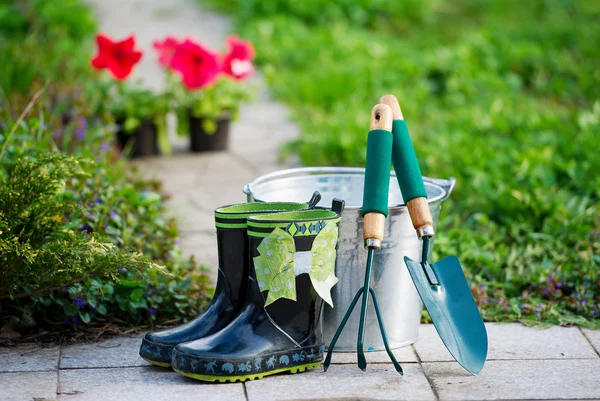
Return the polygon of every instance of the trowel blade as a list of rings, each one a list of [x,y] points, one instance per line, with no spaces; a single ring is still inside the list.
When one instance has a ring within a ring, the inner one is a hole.
[[[486,359],[488,348],[488,341],[486,329],[472,295],[458,259],[452,255],[430,265],[438,280],[439,285],[431,285],[421,264],[406,257],[404,259],[416,288],[431,317],[433,323],[445,346],[460,365],[476,376],[482,369]]]

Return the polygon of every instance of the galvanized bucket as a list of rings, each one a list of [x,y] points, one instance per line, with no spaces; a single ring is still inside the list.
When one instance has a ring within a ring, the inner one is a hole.
[[[332,288],[333,309],[326,305],[324,315],[324,326],[325,344],[329,343],[358,289],[363,286],[367,253],[363,245],[362,228],[363,220],[360,214],[364,181],[364,168],[318,167],[282,170],[262,176],[245,186],[244,191],[249,202],[258,201],[291,201],[300,202],[308,200],[314,191],[318,190],[322,196],[321,205],[330,205],[333,198],[345,199],[346,205],[341,221],[336,268],[339,283]],[[394,172],[391,173],[389,195],[389,214],[386,220],[385,237],[382,249],[375,253],[372,286],[376,292],[381,309],[390,346],[396,349],[417,341],[422,305],[403,260],[404,255],[419,261],[421,256],[421,246],[411,222],[408,210],[403,201]],[[455,178],[446,180],[423,177],[434,222],[437,226],[441,204],[450,194],[455,184]],[[359,321],[359,308],[356,307],[336,346],[337,351],[355,351]],[[371,351],[384,349],[374,309],[370,301],[365,334],[365,349]]]

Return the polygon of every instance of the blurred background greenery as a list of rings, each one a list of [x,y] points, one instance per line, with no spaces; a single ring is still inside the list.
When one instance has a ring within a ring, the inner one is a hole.
[[[444,207],[434,253],[438,255],[457,254],[466,269],[485,319],[538,321],[599,327],[600,320],[600,156],[597,146],[600,120],[600,2],[592,0],[456,0],[344,0],[335,2],[324,0],[199,0],[200,4],[211,6],[234,17],[241,35],[254,41],[260,66],[276,97],[289,104],[302,131],[300,137],[286,148],[285,154],[297,154],[303,164],[363,166],[370,108],[382,94],[393,93],[399,98],[425,176],[458,178],[457,188]]]

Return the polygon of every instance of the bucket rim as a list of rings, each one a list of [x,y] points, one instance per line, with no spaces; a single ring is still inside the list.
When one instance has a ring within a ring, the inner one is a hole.
[[[253,188],[260,184],[282,178],[297,176],[301,173],[305,175],[321,175],[328,174],[333,175],[337,174],[364,175],[366,168],[356,167],[340,167],[325,166],[321,167],[301,167],[279,170],[259,176],[249,183],[244,186],[243,191],[249,201],[258,201],[253,196]],[[432,198],[428,198],[428,203],[441,202],[449,197],[456,183],[456,179],[452,177],[445,179],[432,178],[423,176],[423,180],[425,184],[438,188],[440,190],[440,194]],[[396,178],[396,173],[392,170],[389,175]],[[397,207],[406,206],[405,202],[392,207]]]

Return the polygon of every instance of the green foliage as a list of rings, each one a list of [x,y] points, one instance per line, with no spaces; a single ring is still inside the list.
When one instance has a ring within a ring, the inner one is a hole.
[[[41,0],[1,0],[0,5],[0,60],[11,60],[0,64],[0,89],[4,94],[0,99],[0,106],[9,107],[18,113],[35,91],[51,80],[58,91],[67,80],[84,82],[84,76],[89,76],[89,53],[80,50],[89,46],[97,27],[90,7],[78,0],[68,0],[57,2]],[[62,101],[64,99],[48,98],[50,102]]]
[[[24,184],[22,195],[39,201],[21,205],[25,212],[47,213],[45,219],[28,222],[25,215],[5,217],[0,236],[3,250],[0,266],[0,285],[2,294],[31,295],[18,298],[0,300],[0,326],[6,323],[19,330],[77,328],[84,324],[96,325],[101,324],[134,325],[181,321],[195,317],[205,307],[210,285],[200,266],[183,258],[178,242],[179,233],[174,219],[168,216],[160,183],[141,179],[112,146],[117,115],[130,117],[130,129],[141,118],[156,118],[157,111],[167,107],[164,100],[149,96],[148,92],[118,88],[114,81],[103,78],[89,66],[96,25],[91,9],[80,0],[53,2],[42,0],[0,0],[0,60],[11,60],[0,65],[0,182]],[[27,181],[20,164],[40,162],[48,157],[64,158],[46,168],[62,180],[59,196],[51,199],[42,185],[53,184]],[[24,122],[17,120],[34,94],[39,97],[30,106]],[[46,231],[27,231],[41,223]],[[23,242],[15,242],[16,233],[7,229],[20,230],[18,236]],[[67,266],[57,270],[61,257]],[[59,175],[60,168],[73,174]],[[46,276],[33,276],[35,269]],[[44,193],[33,196],[36,188]],[[119,90],[128,92],[115,97]],[[29,255],[27,260],[19,259],[22,255]],[[134,100],[141,107],[132,107]]]
[[[217,128],[217,121],[222,118],[230,118],[235,121],[238,117],[240,104],[250,100],[252,93],[247,84],[227,78],[221,77],[212,86],[199,90],[191,91],[186,89],[178,77],[169,72],[167,78],[169,85],[167,96],[172,99],[176,110],[178,123],[177,128],[178,134],[184,136],[189,134],[188,118],[190,114],[194,117],[203,119],[203,127],[206,133],[213,134]]]
[[[303,133],[285,148],[285,154],[297,153],[305,165],[364,165],[369,112],[379,96],[391,92],[399,98],[425,176],[457,177],[458,185],[442,214],[435,250],[436,256],[455,254],[460,257],[486,320],[515,320],[600,326],[600,280],[597,273],[600,262],[600,177],[600,159],[595,148],[600,127],[600,77],[598,71],[600,28],[598,2],[550,0],[523,3],[515,0],[405,1],[276,1],[208,0],[204,1],[236,14],[242,35],[254,41],[259,62],[276,96],[290,104]]]
[[[13,327],[22,330],[66,323],[75,327],[83,323],[144,324],[169,320],[185,320],[196,316],[205,306],[209,281],[193,261],[185,261],[178,246],[178,231],[174,219],[166,217],[165,198],[160,192],[160,183],[140,179],[107,144],[112,133],[106,130],[102,121],[88,120],[83,131],[79,116],[60,130],[61,136],[49,135],[44,112],[19,124],[11,136],[0,128],[0,148],[5,148],[0,165],[0,176],[4,182],[22,185],[20,193],[37,200],[11,204],[9,214],[2,220],[0,278],[2,294],[10,285],[15,296],[32,294],[26,297],[0,302],[0,320],[8,320]],[[19,166],[24,163],[39,163],[49,158],[56,161],[60,167],[40,169],[35,181]],[[18,259],[19,265],[4,262],[9,258],[14,262],[15,244],[5,238],[15,238],[16,229],[21,239],[32,239],[15,249],[23,256],[36,253],[31,261]],[[83,162],[57,153],[46,153],[57,149],[57,144],[67,150],[96,161]],[[3,184],[0,191],[3,206],[6,193],[16,194],[12,186]],[[110,252],[99,262],[99,257],[85,261],[87,254],[95,255],[94,250]],[[57,260],[63,257],[65,269],[56,270]],[[165,267],[161,269],[153,268],[155,263]],[[45,272],[36,278],[34,272]]]
[[[73,212],[76,207],[75,203],[69,201],[64,193],[68,180],[86,177],[84,162],[71,157],[57,154],[40,155],[37,160],[19,159],[14,167],[7,171],[9,179],[0,180],[0,262],[4,267],[0,272],[0,297],[19,297],[34,294],[42,294],[89,277],[113,273],[122,266],[137,271],[155,267],[139,253],[129,254],[118,252],[113,244],[100,242],[93,236],[88,236],[86,232],[75,232],[64,225],[64,215]]]

